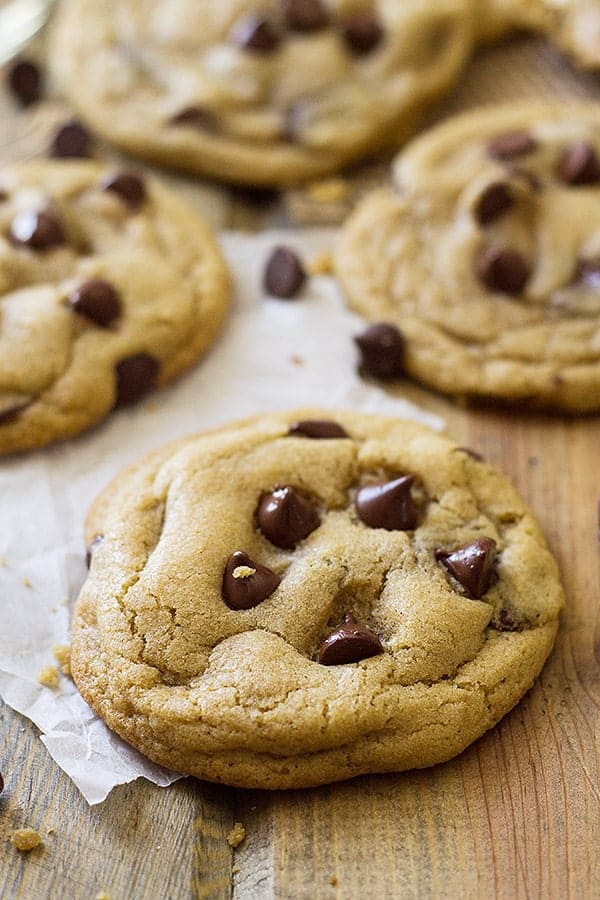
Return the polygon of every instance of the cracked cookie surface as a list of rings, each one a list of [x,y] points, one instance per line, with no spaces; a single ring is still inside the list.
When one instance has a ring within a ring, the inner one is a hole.
[[[526,103],[503,108],[483,109],[450,120],[413,142],[396,160],[393,187],[372,193],[346,223],[337,258],[337,271],[351,305],[370,320],[390,322],[398,326],[405,340],[406,373],[429,386],[449,394],[469,398],[496,398],[526,406],[578,412],[600,409],[600,113],[594,104],[554,105]]]
[[[563,597],[557,569],[536,523],[511,486],[494,469],[442,436],[407,421],[332,410],[304,410],[247,420],[168,445],[118,476],[92,506],[85,535],[92,548],[90,573],[77,602],[72,626],[72,672],[83,697],[114,731],[159,764],[207,779],[245,787],[286,788],[320,784],[361,774],[428,766],[453,757],[498,721],[532,685],[552,647]]]
[[[238,0],[157,0],[150,5],[139,0],[99,3],[94,0],[65,0],[57,10],[50,61],[55,74],[81,116],[102,134],[136,155],[226,180],[254,184],[285,184],[331,172],[391,141],[397,142],[409,132],[427,102],[451,86],[470,50],[473,14],[470,0],[402,0]]]
[[[105,417],[114,406],[134,402],[152,388],[167,383],[189,367],[215,339],[228,309],[229,288],[226,268],[210,229],[196,214],[154,180],[129,171],[88,162],[35,162],[0,170],[0,454],[22,450],[74,435]]]

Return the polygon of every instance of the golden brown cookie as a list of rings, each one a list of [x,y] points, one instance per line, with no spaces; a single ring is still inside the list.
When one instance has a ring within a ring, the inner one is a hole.
[[[351,305],[370,320],[394,323],[405,337],[404,364],[407,373],[428,386],[458,397],[496,399],[555,410],[586,412],[600,409],[600,110],[594,104],[550,105],[533,102],[478,110],[448,121],[415,140],[395,162],[393,187],[382,189],[368,197],[346,223],[337,258],[337,270]]]
[[[194,212],[154,180],[127,170],[78,161],[52,162],[38,161],[0,170],[0,454],[31,448],[76,434],[104,418],[113,407],[134,402],[154,387],[167,383],[191,366],[216,337],[228,309],[229,289],[226,267],[210,229]]]
[[[85,532],[91,547],[91,569],[73,614],[71,672],[87,703],[123,738],[159,764],[206,779],[244,787],[287,788],[320,784],[362,774],[428,766],[453,757],[498,721],[533,684],[553,644],[563,597],[557,569],[536,523],[509,483],[489,465],[444,437],[412,422],[348,412],[304,410],[252,419],[171,444],[122,473],[93,505]]]

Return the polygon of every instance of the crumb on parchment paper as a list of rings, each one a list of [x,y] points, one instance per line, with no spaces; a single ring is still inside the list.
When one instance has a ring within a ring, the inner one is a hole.
[[[34,829],[30,827],[14,830],[10,837],[10,841],[15,848],[22,852],[28,852],[39,846],[42,842],[40,834]]]
[[[233,848],[235,848],[243,842],[246,836],[246,829],[240,822],[236,822],[228,835],[227,840],[228,844]]]
[[[56,667],[52,665],[48,665],[39,672],[37,680],[41,684],[50,688],[57,688],[59,683],[58,674]]]
[[[61,671],[65,676],[70,676],[71,672],[70,661],[71,663],[71,649],[69,644],[61,644],[52,646],[52,652],[55,659],[58,664]]]
[[[307,264],[307,270],[309,274],[314,276],[331,274],[333,270],[333,256],[331,252],[325,251],[319,251]]]

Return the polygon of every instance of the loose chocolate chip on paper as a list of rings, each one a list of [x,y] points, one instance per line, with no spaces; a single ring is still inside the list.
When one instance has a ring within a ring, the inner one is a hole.
[[[36,251],[48,250],[66,244],[66,235],[62,225],[56,214],[50,210],[43,211],[23,210],[17,214],[11,223],[9,237],[13,245],[27,247]]]
[[[134,212],[139,210],[143,205],[147,198],[146,188],[142,179],[139,175],[133,172],[121,172],[121,173],[111,176],[103,182],[102,186],[104,190],[116,193],[125,204]]]
[[[537,147],[537,143],[533,137],[526,131],[515,131],[500,135],[492,139],[487,146],[488,152],[491,157],[500,161],[511,160],[528,154],[534,151]]]
[[[564,149],[558,161],[557,168],[557,174],[560,180],[571,186],[591,185],[600,182],[600,162],[593,145],[580,141],[570,145]]]
[[[511,209],[515,204],[508,185],[502,182],[497,182],[489,185],[481,195],[478,200],[474,210],[476,221],[483,226],[487,226],[495,221]]]
[[[283,6],[286,24],[292,30],[309,32],[319,30],[327,26],[329,19],[328,13],[322,0],[283,0]]]
[[[245,553],[241,551],[235,551],[228,559],[225,569],[222,582],[222,595],[227,605],[234,610],[246,610],[256,606],[272,595],[281,582],[281,578],[269,568],[254,561]]]
[[[295,296],[305,283],[306,275],[302,262],[296,253],[287,247],[280,246],[274,249],[267,262],[265,269],[263,281],[265,291],[273,296],[284,299],[289,299]]]
[[[86,563],[88,570],[90,567],[93,555],[96,550],[104,540],[104,536],[101,534],[97,534],[86,548]]]
[[[91,154],[92,136],[86,127],[77,121],[72,121],[60,127],[56,132],[51,143],[50,150],[51,156],[57,158],[88,158]]]
[[[412,530],[417,527],[419,510],[412,496],[411,489],[414,483],[414,476],[408,475],[386,482],[380,482],[363,486],[356,494],[355,505],[359,517],[364,523],[373,528],[382,528],[388,530]]]
[[[4,425],[14,423],[25,409],[30,405],[29,400],[28,402],[16,404],[0,411],[0,425]]]
[[[342,28],[343,37],[350,51],[356,55],[366,55],[377,47],[383,37],[383,29],[374,14],[364,11],[345,18]]]
[[[320,525],[320,518],[314,506],[300,495],[293,487],[284,486],[262,496],[257,511],[257,520],[259,528],[266,538],[276,546],[285,549],[292,549]]]
[[[238,19],[233,25],[229,34],[230,40],[242,49],[258,53],[267,54],[273,52],[278,46],[280,38],[269,18],[262,16],[250,14]]]
[[[101,279],[90,279],[77,287],[69,296],[68,301],[74,312],[88,319],[101,327],[106,328],[120,316],[121,308],[119,294],[111,283]]]
[[[339,628],[326,638],[319,649],[318,662],[326,666],[350,664],[378,655],[384,652],[381,642],[376,634],[368,628],[357,623],[351,614],[346,613],[342,623]]]
[[[116,365],[116,406],[121,406],[133,403],[155,388],[160,370],[159,362],[150,355],[145,353],[133,355],[122,360]]]
[[[525,287],[530,276],[530,268],[525,258],[516,250],[496,246],[492,246],[487,248],[481,253],[476,262],[476,273],[481,282],[490,290],[511,295],[519,295]]]
[[[404,358],[405,346],[403,337],[400,331],[393,325],[385,323],[377,323],[370,326],[361,334],[353,338],[361,353],[361,371],[380,380],[389,380],[400,377],[404,372]]]
[[[476,540],[454,552],[449,553],[441,549],[435,551],[436,559],[443,564],[454,577],[465,589],[468,595],[474,599],[480,599],[490,588],[495,578],[496,543],[493,539],[485,537]]]
[[[336,439],[349,438],[348,434],[342,426],[335,422],[326,420],[303,420],[292,424],[289,429],[288,436],[295,436],[304,437],[312,439]]]
[[[39,66],[32,61],[21,59],[13,63],[7,74],[7,84],[15,99],[24,107],[30,106],[41,99],[43,88],[43,78]]]

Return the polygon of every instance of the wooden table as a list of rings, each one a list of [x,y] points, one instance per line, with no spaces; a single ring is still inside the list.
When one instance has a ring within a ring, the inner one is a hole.
[[[556,648],[538,683],[518,707],[493,730],[455,760],[427,771],[365,778],[318,789],[279,793],[235,790],[186,779],[163,791],[143,781],[115,790],[103,805],[90,809],[68,779],[49,758],[32,724],[0,704],[0,769],[8,782],[0,803],[0,897],[28,900],[85,900],[105,891],[114,900],[201,898],[249,900],[335,898],[419,898],[600,898],[600,613],[600,577],[597,506],[600,489],[600,418],[574,420],[462,409],[409,384],[402,393],[446,418],[449,430],[461,443],[477,449],[509,475],[537,514],[561,566],[569,599]],[[514,71],[515,59],[529,75],[516,83],[515,96],[552,86],[555,93],[599,96],[594,81],[571,72],[544,48],[512,45],[481,56],[445,109],[460,108],[472,102],[472,85],[496,84],[499,58],[510,61],[505,71]],[[171,178],[176,187],[189,191],[215,224],[241,226],[312,218],[310,197],[298,192],[260,213],[227,190]],[[63,106],[51,101],[24,118],[0,94],[0,158],[13,158],[42,151],[52,123],[64,119]],[[43,834],[44,846],[26,856],[5,843],[13,829],[31,824]],[[235,851],[226,838],[235,821],[244,824],[248,837]]]

